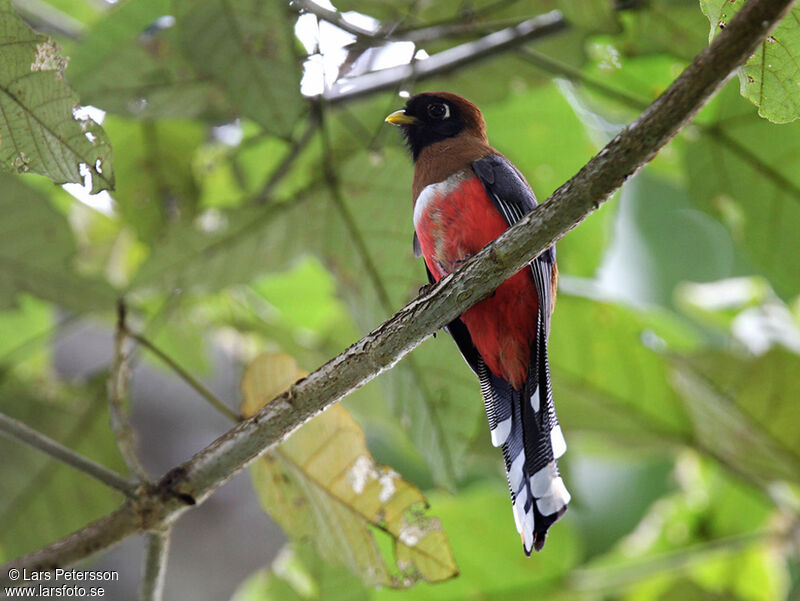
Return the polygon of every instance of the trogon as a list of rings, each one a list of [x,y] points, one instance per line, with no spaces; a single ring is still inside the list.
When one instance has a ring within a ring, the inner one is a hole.
[[[565,513],[570,498],[556,463],[567,447],[555,413],[548,362],[547,343],[556,294],[557,272],[555,247],[551,247],[498,287],[494,294],[470,308],[446,327],[471,369],[477,374],[488,418],[492,444],[501,447],[512,500],[514,520],[527,556],[543,547],[548,529]],[[533,191],[518,169],[488,143],[485,121],[479,109],[467,99],[448,92],[427,92],[410,97],[404,108],[389,115],[385,120],[401,128],[415,165],[412,189],[415,256],[423,256],[430,283],[439,281],[509,228],[537,205]]]

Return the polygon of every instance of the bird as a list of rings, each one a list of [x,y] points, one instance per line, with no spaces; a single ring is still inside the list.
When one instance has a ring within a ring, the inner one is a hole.
[[[491,444],[502,449],[515,523],[526,556],[543,548],[548,529],[565,514],[570,498],[556,463],[566,450],[566,442],[556,416],[548,361],[547,344],[558,279],[555,246],[550,247],[502,284],[490,295],[445,326],[469,366],[478,377],[490,428]],[[414,163],[413,188],[414,256],[423,258],[430,284],[440,281],[537,206],[535,195],[521,172],[505,157],[489,145],[484,117],[476,105],[457,94],[437,91],[417,94],[407,100],[405,107],[388,115],[384,121],[400,127]]]

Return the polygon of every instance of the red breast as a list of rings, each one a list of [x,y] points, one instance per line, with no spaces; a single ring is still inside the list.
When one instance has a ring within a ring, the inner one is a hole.
[[[480,180],[470,170],[457,172],[442,182],[427,185],[418,196],[414,213],[414,223],[423,256],[430,271],[437,281],[455,269],[465,260],[475,254],[505,231],[508,226],[489,198]],[[538,298],[530,270],[525,268],[500,286],[494,294],[465,312],[461,318],[469,330],[473,343],[491,371],[505,379],[517,389],[521,388],[527,377],[531,347],[535,339]]]

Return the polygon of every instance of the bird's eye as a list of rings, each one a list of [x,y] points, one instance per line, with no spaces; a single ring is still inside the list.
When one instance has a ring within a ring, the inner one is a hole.
[[[433,103],[427,106],[427,110],[428,116],[432,118],[432,119],[441,120],[447,119],[450,115],[449,105],[442,103]]]

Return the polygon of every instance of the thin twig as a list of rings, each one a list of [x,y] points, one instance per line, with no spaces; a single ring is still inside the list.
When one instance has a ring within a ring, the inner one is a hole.
[[[472,3],[462,3],[458,11],[455,15],[432,21],[426,21],[425,29],[441,27],[442,28],[466,23],[479,21],[485,17],[503,13],[507,9],[523,0],[495,0],[497,1],[477,6],[471,5]],[[396,27],[392,30],[395,35],[404,36],[411,32],[420,30],[417,26],[404,26],[403,23],[398,23]],[[416,18],[421,3],[416,2],[411,6],[411,10],[406,20],[412,20]]]
[[[611,99],[636,110],[643,110],[648,104],[647,100],[623,90],[618,89],[590,76],[575,68],[530,49],[522,48],[517,51],[526,61],[551,74],[563,77],[592,89]],[[787,193],[795,200],[800,199],[800,187],[763,159],[728,134],[720,123],[709,125],[702,123],[694,123],[690,127],[713,140],[750,165],[764,177],[770,179],[775,186]]]
[[[153,343],[143,336],[127,329],[124,329],[125,335],[150,351],[171,369],[215,408],[221,413],[234,421],[239,421],[242,417],[232,410],[218,397],[191,374],[160,349]]]
[[[318,18],[328,22],[334,25],[340,29],[353,35],[369,39],[384,39],[384,36],[378,32],[366,29],[347,21],[339,11],[328,9],[310,0],[292,0],[292,5],[302,13],[309,13],[314,15]]]
[[[42,466],[33,470],[26,484],[13,492],[15,493],[0,513],[0,523],[13,523],[18,513],[23,511],[36,495],[41,493],[44,488],[52,483],[52,479],[60,465],[54,462],[45,462]],[[69,448],[75,448],[85,441],[99,419],[105,419],[107,399],[98,394],[82,412],[79,418],[68,430],[62,439],[62,443]]]
[[[364,338],[265,405],[258,413],[243,421],[187,461],[169,471],[153,488],[109,515],[40,550],[0,566],[0,581],[6,582],[8,569],[47,570],[77,562],[138,532],[156,529],[175,520],[181,513],[204,500],[248,464],[315,415],[391,367],[423,341],[479,301],[586,218],[663,147],[730,77],[734,69],[743,63],[791,6],[794,0],[750,0],[708,47],[701,52],[669,89],[553,195],[488,246],[429,289]]]
[[[546,580],[541,596],[546,597],[548,591],[560,590],[569,596],[570,592],[581,598],[588,593],[590,598],[605,592],[618,594],[624,589],[662,574],[684,570],[704,561],[710,561],[719,557],[735,553],[761,543],[782,542],[792,535],[787,531],[761,531],[732,536],[709,541],[621,564],[575,569],[553,580]],[[502,587],[496,590],[496,595],[504,599],[531,598],[531,593],[537,591],[536,585],[526,584],[524,588],[517,586]]]
[[[303,151],[312,139],[318,125],[317,119],[312,115],[309,116],[306,128],[298,139],[292,143],[290,148],[276,168],[272,172],[264,186],[254,199],[258,203],[264,203],[271,195],[277,186],[290,171],[291,165]]]
[[[479,61],[529,41],[551,35],[567,27],[567,23],[559,11],[552,11],[513,26],[492,33],[479,39],[456,46],[435,54],[424,60],[418,60],[408,64],[372,72],[350,79],[340,80],[324,93],[325,100],[329,103],[337,103],[385,90],[393,89],[404,82],[419,80],[443,74],[468,64]]]
[[[462,22],[428,26],[423,28],[400,31],[396,31],[392,34],[392,38],[414,42],[419,44],[438,41],[446,38],[463,37],[469,37],[479,35],[486,35],[504,28],[516,26],[523,22],[518,18],[492,21],[472,22]]]
[[[529,48],[518,48],[517,53],[525,60],[540,69],[552,75],[565,78],[571,81],[576,82],[601,93],[605,96],[637,110],[643,110],[649,104],[646,100],[623,90],[618,89],[598,79],[593,78],[579,69]]]
[[[34,448],[88,475],[107,486],[121,492],[127,496],[132,497],[136,491],[137,483],[127,479],[120,474],[101,465],[22,423],[0,412],[0,432]]]
[[[700,126],[701,131],[708,134],[721,146],[751,165],[757,171],[766,178],[770,179],[775,186],[788,193],[789,197],[796,201],[800,201],[800,187],[775,168],[775,163],[770,163],[764,160],[744,144],[730,136],[718,123],[712,126]]]
[[[391,313],[392,307],[387,291],[381,280],[377,267],[372,259],[365,242],[344,199],[333,159],[333,150],[327,129],[324,122],[324,109],[321,102],[316,102],[314,106],[317,119],[321,125],[321,132],[323,151],[323,170],[326,183],[337,211],[342,219],[354,245],[357,249],[357,253],[361,258],[367,273],[368,277],[376,291],[381,306],[387,313]]]
[[[582,375],[555,366],[554,370],[562,383],[571,387],[592,404],[599,405],[621,423],[629,422],[653,435],[658,439],[668,444],[689,447],[720,465],[727,471],[755,492],[769,501],[769,494],[761,482],[707,444],[703,438],[695,433],[682,433],[660,424],[649,415],[634,408],[623,398],[611,392],[598,389],[585,381]]]
[[[751,546],[771,540],[786,538],[786,532],[763,530],[726,537],[698,544],[666,553],[613,566],[606,565],[598,568],[584,568],[575,570],[569,581],[570,588],[580,591],[596,591],[611,590],[618,591],[655,575],[682,570],[699,561],[712,559],[727,554],[738,552]]]
[[[14,0],[12,4],[14,8],[27,23],[36,31],[63,36],[75,40],[80,40],[85,36],[86,26],[66,13],[41,0]]]
[[[145,469],[139,460],[134,448],[134,434],[129,422],[128,415],[125,405],[128,394],[129,366],[125,349],[126,327],[125,323],[126,315],[126,307],[123,300],[119,300],[117,305],[118,317],[114,340],[114,347],[108,385],[110,421],[118,447],[124,460],[136,479],[141,482],[149,482],[149,477]]]
[[[144,570],[139,597],[139,601],[161,601],[163,597],[163,592],[169,553],[171,534],[171,529],[149,533]]]
[[[461,36],[485,35],[496,31],[501,28],[517,26],[522,22],[519,18],[512,18],[494,21],[476,21],[474,17],[469,20],[451,21],[413,29],[391,29],[386,27],[373,30],[361,27],[348,21],[341,12],[324,8],[311,0],[293,0],[292,4],[301,12],[313,14],[319,19],[329,22],[340,29],[357,37],[380,43],[395,41],[411,41],[417,43],[422,43],[441,40],[445,38]]]

